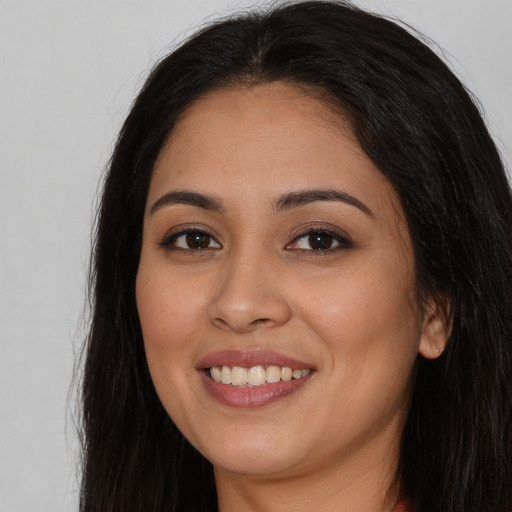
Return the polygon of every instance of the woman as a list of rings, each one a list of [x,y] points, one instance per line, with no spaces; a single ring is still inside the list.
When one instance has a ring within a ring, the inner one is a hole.
[[[397,25],[341,2],[313,2],[282,6],[266,12],[245,14],[208,26],[162,61],[152,72],[124,124],[107,175],[98,222],[92,277],[94,316],[87,348],[83,390],[85,452],[81,511],[336,510],[451,512],[511,510],[512,291],[512,199],[503,166],[475,105],[457,79],[427,47]]]

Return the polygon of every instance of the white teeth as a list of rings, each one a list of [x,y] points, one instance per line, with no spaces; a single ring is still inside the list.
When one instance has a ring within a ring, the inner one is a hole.
[[[247,383],[253,386],[258,386],[264,384],[266,381],[266,374],[265,369],[261,366],[257,366],[249,369],[247,376]]]
[[[210,375],[213,380],[220,383],[222,379],[221,376],[221,369],[217,366],[215,366],[210,368]]]
[[[281,379],[284,381],[288,381],[292,380],[292,372],[291,368],[287,367],[282,367],[281,370]]]
[[[223,384],[231,384],[231,371],[229,367],[225,366],[222,367],[221,376],[221,380]]]
[[[278,382],[280,381],[281,369],[280,367],[276,366],[269,366],[266,371],[266,379],[267,383]]]
[[[249,368],[235,366],[231,367],[227,366],[214,366],[209,369],[210,376],[215,382],[237,386],[259,386],[268,383],[275,383],[281,381],[289,381],[293,379],[298,379],[310,375],[311,369],[293,370],[288,367],[283,367],[271,365],[266,368],[260,365]]]
[[[248,372],[246,368],[238,367],[236,366],[232,368],[231,373],[231,383],[236,386],[241,386],[247,384],[248,380]]]

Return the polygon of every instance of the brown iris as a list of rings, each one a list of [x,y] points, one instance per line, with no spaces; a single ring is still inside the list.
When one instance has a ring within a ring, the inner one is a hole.
[[[186,242],[188,246],[192,249],[204,249],[209,247],[211,241],[211,237],[206,234],[198,232],[191,232],[186,235]]]
[[[333,243],[333,237],[326,233],[316,233],[309,235],[308,240],[310,245],[313,250],[326,250],[330,249]]]

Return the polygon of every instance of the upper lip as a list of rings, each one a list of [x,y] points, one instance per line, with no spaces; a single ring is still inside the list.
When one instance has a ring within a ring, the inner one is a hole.
[[[314,369],[311,364],[290,357],[273,351],[265,350],[223,350],[208,354],[197,363],[196,369],[202,369],[209,368],[213,366],[236,366],[243,367],[266,366],[274,365],[288,367],[292,369]]]

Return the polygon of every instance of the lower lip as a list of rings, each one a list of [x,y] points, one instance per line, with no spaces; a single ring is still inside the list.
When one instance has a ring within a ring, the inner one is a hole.
[[[306,376],[288,381],[283,381],[251,387],[235,386],[216,382],[209,377],[205,371],[199,371],[201,378],[207,390],[216,400],[225,405],[241,408],[252,408],[264,406],[277,401],[295,392],[305,384],[312,377],[313,372]]]

